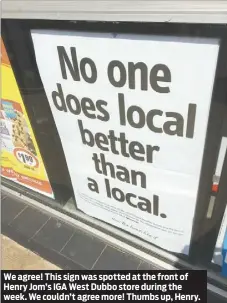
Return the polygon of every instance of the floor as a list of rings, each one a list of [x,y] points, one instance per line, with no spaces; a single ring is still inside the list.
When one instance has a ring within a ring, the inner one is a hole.
[[[6,236],[1,235],[1,248],[2,246],[1,253],[1,269],[4,270],[40,270],[40,268],[44,269],[45,270],[59,270],[59,267],[47,261],[41,257],[20,245]]]
[[[2,213],[2,234],[12,239],[24,247],[37,253],[47,260],[63,269],[72,269],[76,270],[93,269],[106,270],[110,269],[114,270],[156,269],[153,265],[149,264],[138,258],[109,245],[98,238],[86,233],[82,230],[78,229],[74,226],[62,221],[48,213],[46,213],[14,197],[10,196],[3,192],[1,205]]]

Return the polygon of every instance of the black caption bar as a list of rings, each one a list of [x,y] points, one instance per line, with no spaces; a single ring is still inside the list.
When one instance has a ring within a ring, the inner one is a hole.
[[[1,282],[1,294],[2,302],[19,301],[78,301],[85,302],[110,300],[111,301],[134,301],[179,302],[192,302],[207,303],[207,275],[206,271],[117,271],[63,271],[7,271],[1,270],[2,277]]]

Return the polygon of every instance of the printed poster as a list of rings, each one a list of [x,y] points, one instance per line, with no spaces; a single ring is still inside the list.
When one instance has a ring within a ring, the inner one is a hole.
[[[73,186],[78,209],[91,216],[111,224],[158,246],[173,252],[188,254],[198,191],[210,107],[219,49],[218,41],[211,39],[113,34],[32,30],[32,36],[37,64],[64,150]]]
[[[223,246],[224,239],[227,228],[227,207],[226,207],[222,221],[218,236],[214,251],[214,253],[213,257],[212,262],[218,265],[222,266],[223,262],[222,250]]]
[[[223,261],[222,250],[225,234],[225,233],[227,229],[227,207],[226,207],[220,228],[215,247],[212,262],[218,265],[222,266]],[[218,190],[219,182],[221,176],[222,170],[227,148],[227,137],[222,136],[222,139],[220,147],[218,159],[216,168],[215,173],[214,182],[213,186],[216,186],[217,191]]]
[[[28,188],[45,195],[54,198],[53,192],[50,184],[36,140],[27,114],[16,81],[2,38],[1,39],[2,60],[1,63],[1,76],[2,80],[1,87],[1,104],[0,119],[1,141],[1,175],[6,178],[22,185]]]

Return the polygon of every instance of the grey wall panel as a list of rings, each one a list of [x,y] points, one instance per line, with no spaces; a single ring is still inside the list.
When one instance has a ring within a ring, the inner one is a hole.
[[[23,0],[2,0],[2,18],[29,19],[73,20],[86,20],[109,21],[131,21],[154,22],[173,22],[196,23],[227,23],[227,0],[218,1],[218,0],[209,1],[201,0],[202,1],[194,0],[189,1],[179,0],[158,1],[148,0],[126,0],[122,1],[118,0],[85,0],[81,1],[73,0]]]

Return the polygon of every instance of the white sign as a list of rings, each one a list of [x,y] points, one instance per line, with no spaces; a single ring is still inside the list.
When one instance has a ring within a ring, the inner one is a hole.
[[[78,208],[89,215],[109,223],[170,251],[188,253],[195,209],[209,113],[219,48],[217,40],[199,39],[153,36],[98,34],[54,31],[33,31],[32,36],[38,67],[62,143],[72,181]]]
[[[218,265],[222,266],[223,259],[222,254],[222,250],[225,234],[227,227],[227,207],[226,207],[222,221],[217,239],[216,245],[215,246],[213,258],[212,262],[216,263]],[[224,160],[226,154],[227,146],[227,137],[222,137],[217,164],[215,174],[216,177],[220,178],[222,171]]]
[[[223,166],[224,160],[226,154],[227,146],[227,137],[222,137],[219,153],[217,164],[216,168],[215,175],[216,176],[219,178],[220,178]]]
[[[223,260],[222,252],[223,244],[225,236],[225,234],[227,227],[227,207],[226,207],[224,215],[222,221],[218,236],[216,244],[214,251],[213,259],[212,262],[218,265],[222,266]]]

